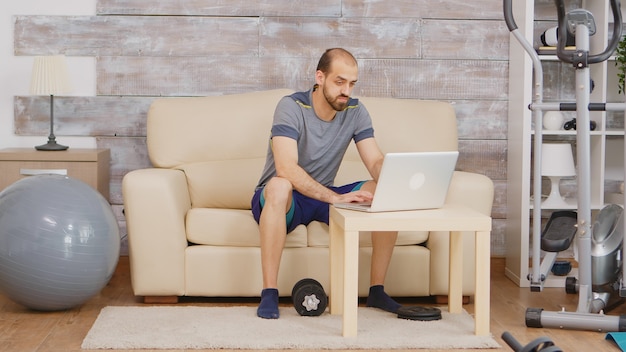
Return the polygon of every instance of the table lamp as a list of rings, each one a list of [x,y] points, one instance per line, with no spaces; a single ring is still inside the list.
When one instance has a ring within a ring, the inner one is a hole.
[[[64,55],[56,55],[52,56],[41,56],[35,58],[33,68],[30,89],[32,95],[50,95],[50,132],[47,143],[42,145],[36,146],[35,149],[45,151],[56,151],[68,149],[68,146],[57,144],[54,132],[54,95],[68,93],[70,88],[68,73]]]
[[[571,145],[567,143],[542,144],[542,156],[541,175],[548,177],[551,181],[551,188],[549,197],[542,202],[542,208],[566,208],[569,206],[560,193],[559,187],[561,178],[575,176],[576,172]]]

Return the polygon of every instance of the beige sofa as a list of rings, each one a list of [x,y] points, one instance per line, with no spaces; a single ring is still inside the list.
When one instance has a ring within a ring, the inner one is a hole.
[[[123,178],[124,206],[127,222],[132,285],[135,294],[146,298],[190,296],[254,297],[259,295],[262,288],[259,231],[250,211],[250,200],[264,164],[273,112],[279,99],[292,92],[288,90],[269,90],[258,92],[211,97],[163,98],[155,100],[148,113],[147,128],[147,146],[153,168],[134,170]],[[379,144],[383,152],[457,150],[457,127],[454,109],[449,103],[404,99],[362,97],[360,101],[370,110]],[[413,296],[446,295],[448,284],[448,233],[400,232],[385,285],[388,293],[394,296]],[[329,284],[328,225],[315,222],[306,227],[301,225],[288,236],[282,259],[279,280],[279,292],[284,296],[290,295],[293,285],[302,278],[309,277],[319,280],[328,292]],[[455,171],[446,202],[462,203],[490,216],[493,199],[493,182],[481,174]],[[346,155],[336,182],[340,184],[369,177],[352,144]],[[359,295],[366,296],[369,284],[369,267],[371,252],[369,233],[361,233],[360,243]],[[471,296],[474,292],[473,237],[468,234],[465,238],[464,295]]]

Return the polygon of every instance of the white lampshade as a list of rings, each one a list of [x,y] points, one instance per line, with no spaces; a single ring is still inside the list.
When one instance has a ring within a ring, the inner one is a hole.
[[[550,144],[542,144],[542,161],[541,176],[559,176],[564,177],[571,176],[575,176],[576,172],[571,145],[568,143],[554,143]]]
[[[44,56],[36,57],[34,61],[31,80],[30,90],[30,94],[35,95],[55,95],[68,93],[71,90],[67,66],[64,55],[55,55],[53,56]]]
[[[542,144],[542,162],[541,175],[549,177],[551,181],[551,189],[549,197],[541,203],[543,208],[565,208],[570,207],[560,194],[559,186],[561,177],[568,177],[575,176],[576,172],[571,145],[568,143],[556,143],[552,144]]]

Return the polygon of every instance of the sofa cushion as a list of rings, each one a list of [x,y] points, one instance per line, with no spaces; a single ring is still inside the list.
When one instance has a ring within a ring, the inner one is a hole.
[[[251,209],[250,204],[253,192],[257,184],[265,162],[265,157],[259,158],[222,160],[201,162],[183,165],[179,167],[186,174],[192,207],[197,208],[205,207],[210,208],[243,209]]]
[[[320,222],[312,222],[307,226],[308,234],[308,245],[311,247],[329,247],[329,226]],[[428,239],[429,232],[424,231],[402,231],[398,233],[398,238],[395,245],[409,245],[424,244]],[[371,238],[371,232],[361,232],[360,234],[359,243],[360,247],[372,247]]]
[[[187,213],[186,220],[187,238],[189,242],[196,244],[222,246],[245,247],[260,247],[260,235],[259,228],[252,215],[250,210],[221,209],[203,208],[192,208]],[[287,236],[287,241],[285,246],[288,248],[307,247],[307,231],[304,225],[299,226]]]

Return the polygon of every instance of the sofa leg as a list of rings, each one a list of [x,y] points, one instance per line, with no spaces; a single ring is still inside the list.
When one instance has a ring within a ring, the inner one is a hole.
[[[143,302],[146,304],[174,304],[178,303],[178,296],[144,296]]]
[[[434,296],[435,300],[435,303],[438,304],[445,305],[443,304],[448,304],[448,296],[446,295],[436,295]],[[463,304],[469,304],[470,302],[470,296],[465,296],[464,294],[462,301]]]

